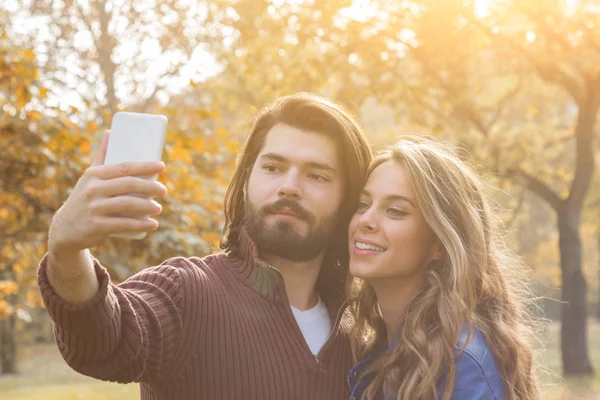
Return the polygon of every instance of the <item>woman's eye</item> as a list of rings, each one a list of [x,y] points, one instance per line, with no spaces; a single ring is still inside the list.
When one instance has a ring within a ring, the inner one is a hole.
[[[369,205],[365,202],[359,202],[359,203],[357,207],[357,212],[362,213],[369,209]]]
[[[388,211],[389,214],[396,217],[401,217],[407,215],[407,213],[399,209],[395,208],[389,208]]]

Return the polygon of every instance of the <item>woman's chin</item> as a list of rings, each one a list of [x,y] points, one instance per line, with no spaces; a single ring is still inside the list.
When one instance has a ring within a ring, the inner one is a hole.
[[[353,277],[368,280],[368,279],[373,277],[375,271],[374,271],[370,268],[364,268],[367,266],[363,265],[354,265],[351,263],[349,267],[349,271],[350,273]]]

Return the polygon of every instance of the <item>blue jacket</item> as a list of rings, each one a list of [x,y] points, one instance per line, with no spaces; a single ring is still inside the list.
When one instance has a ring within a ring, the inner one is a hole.
[[[470,341],[463,352],[458,355],[455,361],[455,381],[451,399],[456,400],[504,400],[504,394],[502,378],[494,358],[487,344],[483,335],[479,330],[475,330],[475,334],[471,336]],[[359,400],[368,383],[365,379],[358,381],[357,379],[365,368],[378,356],[382,354],[380,350],[368,356],[353,367],[347,377],[351,392],[350,400]],[[467,339],[467,329],[465,328],[462,332],[456,347],[456,354],[463,347]],[[438,382],[437,392],[440,399],[444,390],[444,382]],[[381,389],[377,396],[377,400],[385,400]],[[390,351],[395,344],[395,339],[387,350]]]

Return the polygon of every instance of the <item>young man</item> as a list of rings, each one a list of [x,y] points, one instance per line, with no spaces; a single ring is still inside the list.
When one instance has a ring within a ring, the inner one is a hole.
[[[343,303],[347,265],[347,224],[353,214],[371,156],[370,148],[357,123],[340,107],[314,95],[300,94],[281,98],[259,114],[244,149],[225,198],[226,225],[222,244],[223,253],[200,258],[172,258],[158,266],[145,269],[119,285],[112,285],[107,272],[87,250],[112,233],[156,229],[156,220],[114,217],[117,212],[158,215],[161,207],[153,201],[121,194],[138,193],[155,198],[167,194],[164,185],[139,178],[161,172],[163,163],[129,163],[103,166],[107,135],[91,167],[84,173],[66,202],[54,217],[49,236],[49,251],[40,264],[38,281],[46,308],[56,324],[55,335],[59,349],[70,366],[81,373],[103,380],[140,383],[142,399],[255,399],[259,400],[306,399],[348,399],[349,391],[345,377],[352,364],[349,337],[349,315]]]

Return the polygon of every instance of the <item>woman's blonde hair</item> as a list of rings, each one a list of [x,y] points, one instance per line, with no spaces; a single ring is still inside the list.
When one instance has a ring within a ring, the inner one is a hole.
[[[424,287],[410,302],[394,349],[371,364],[362,376],[373,377],[364,394],[364,399],[373,399],[381,386],[395,394],[397,399],[438,399],[436,387],[441,378],[445,378],[444,400],[449,400],[454,386],[455,364],[455,351],[463,326],[476,327],[484,336],[493,354],[502,377],[506,399],[535,399],[539,398],[537,382],[534,375],[531,339],[531,293],[524,267],[505,245],[500,230],[500,222],[492,211],[483,182],[471,168],[442,144],[432,140],[410,135],[403,138],[372,161],[369,173],[382,163],[391,160],[401,165],[413,187],[417,204],[426,221],[444,247],[446,255],[444,260],[427,268]],[[350,288],[351,309],[356,320],[352,333],[354,355],[357,361],[386,342],[386,330],[378,306],[374,289],[365,281],[354,278]],[[470,328],[469,337],[475,333]]]

